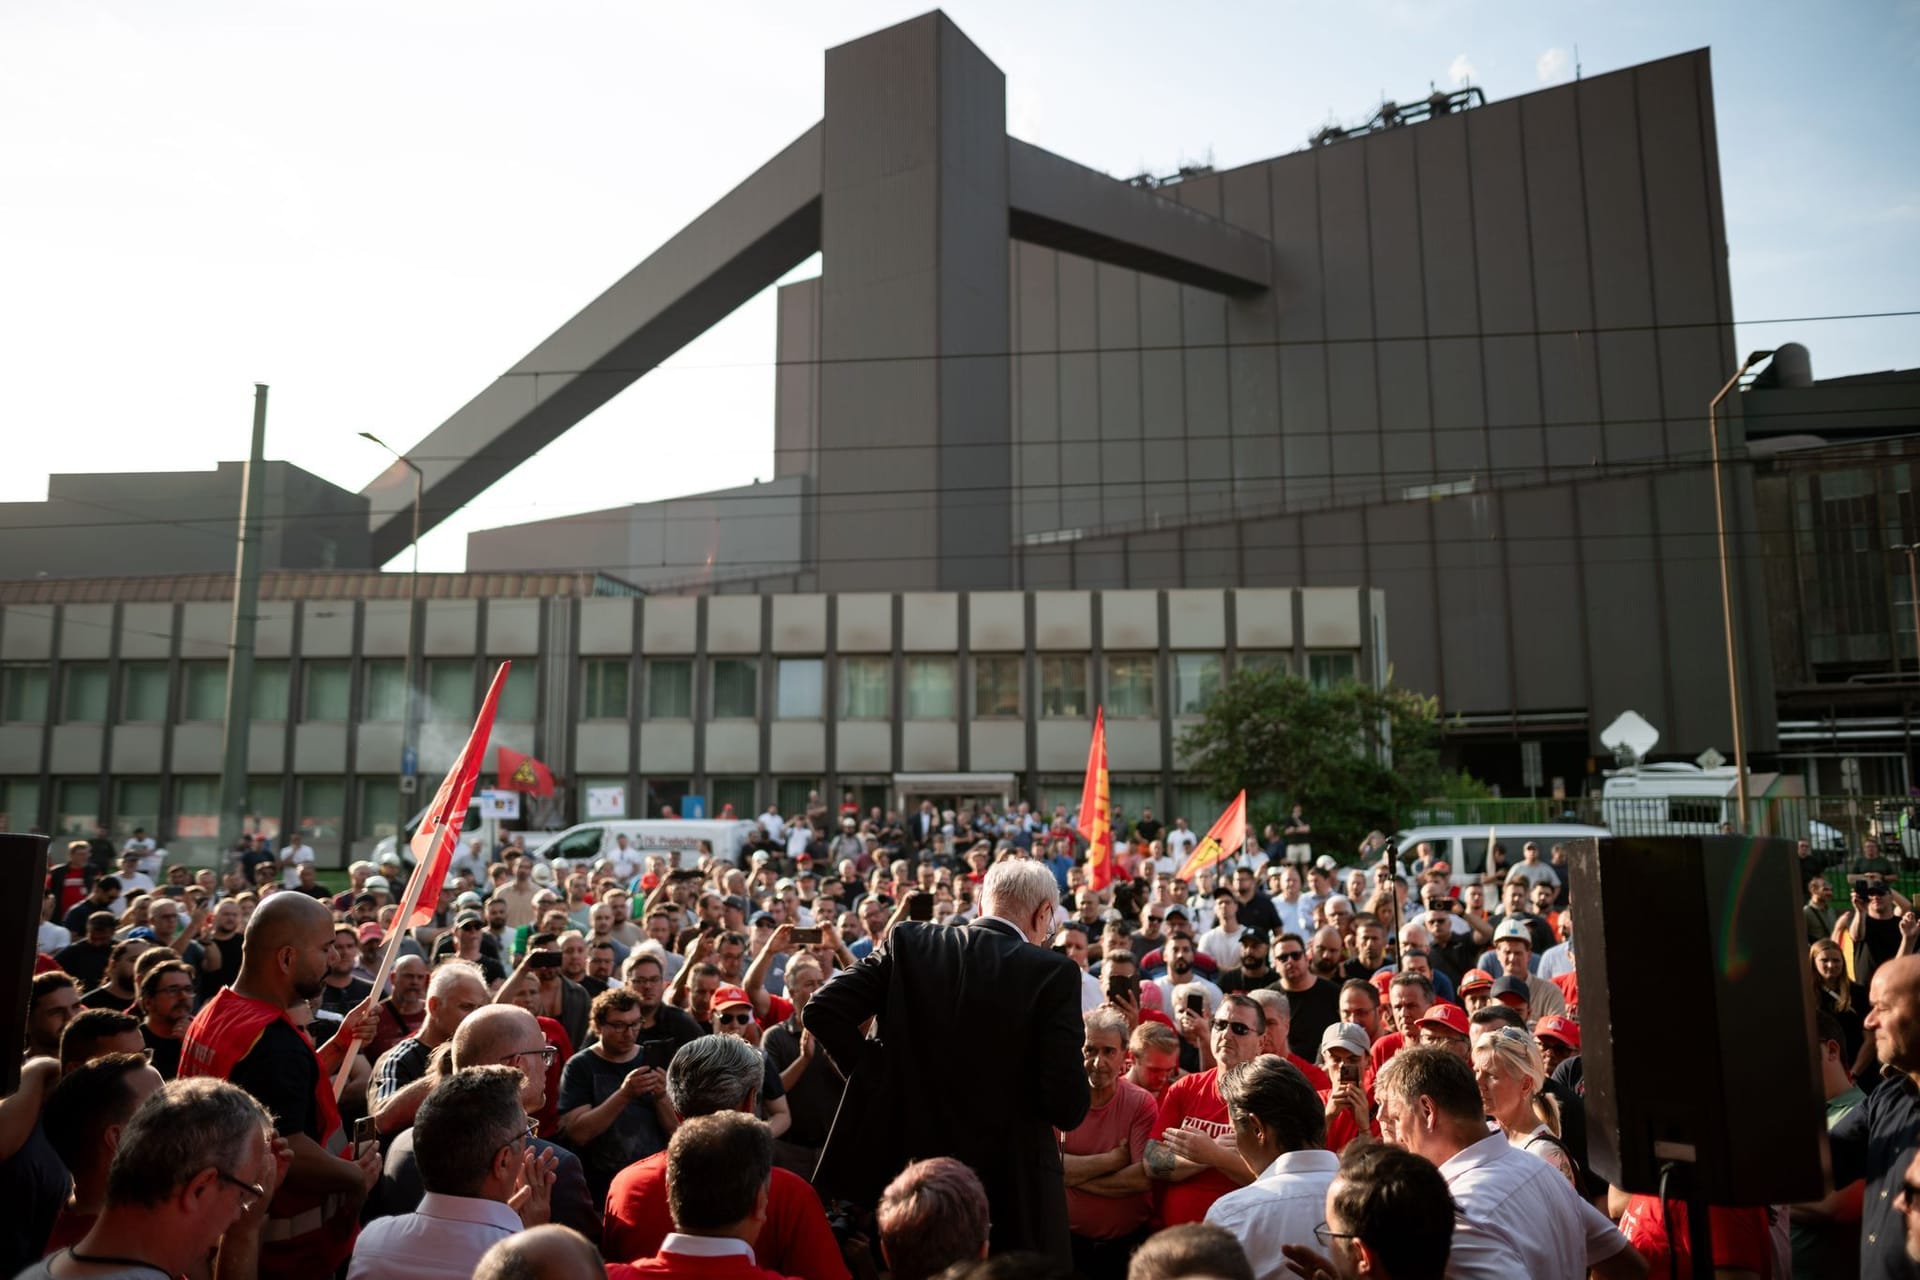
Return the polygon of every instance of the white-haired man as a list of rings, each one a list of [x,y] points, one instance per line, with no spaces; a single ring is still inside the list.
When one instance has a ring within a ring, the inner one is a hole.
[[[370,1110],[381,1133],[390,1135],[410,1127],[419,1108],[438,1082],[427,1070],[433,1049],[451,1040],[461,1024],[472,1013],[488,1003],[489,991],[479,967],[467,961],[454,960],[445,962],[429,978],[426,1003],[426,1016],[418,1033],[397,1043],[378,1060],[370,1093]]]
[[[827,1193],[871,1203],[892,1171],[915,1159],[953,1155],[980,1172],[992,1209],[993,1251],[1037,1250],[1071,1266],[1066,1198],[1055,1130],[1071,1131],[1085,1118],[1091,1094],[1081,1059],[1080,969],[1071,959],[1044,946],[1053,931],[1059,891],[1051,870],[1038,860],[1011,858],[991,866],[981,887],[981,916],[963,928],[903,921],[895,925],[885,944],[812,995],[801,1019],[850,1082],[815,1178]],[[861,1025],[877,1017],[877,1039],[867,1039]]]

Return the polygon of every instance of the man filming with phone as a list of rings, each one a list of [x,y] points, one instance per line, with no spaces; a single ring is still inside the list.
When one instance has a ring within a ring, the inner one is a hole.
[[[1836,924],[1836,937],[1845,947],[1849,938],[1852,952],[1854,981],[1869,986],[1874,970],[1902,953],[1901,914],[1912,911],[1912,904],[1900,895],[1875,872],[1854,876],[1850,881],[1851,910]]]
[[[615,1174],[634,1161],[663,1150],[677,1122],[665,1092],[664,1064],[650,1065],[638,1042],[642,1021],[639,998],[630,990],[614,987],[594,1000],[589,1017],[598,1042],[572,1056],[562,1071],[559,1096],[560,1128],[567,1143],[581,1156],[594,1202],[602,1201]]]

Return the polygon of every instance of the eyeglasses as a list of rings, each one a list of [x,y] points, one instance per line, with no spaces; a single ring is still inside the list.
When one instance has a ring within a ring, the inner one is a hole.
[[[1214,1019],[1211,1024],[1214,1031],[1228,1031],[1237,1036],[1248,1036],[1258,1034],[1247,1024],[1236,1020],[1220,1019]]]
[[[632,1020],[608,1020],[601,1023],[599,1028],[603,1033],[611,1031],[632,1032],[637,1031],[641,1021],[637,1018]]]
[[[547,1063],[551,1063],[559,1051],[557,1047],[549,1044],[544,1044],[538,1047],[517,1051],[507,1056],[503,1061],[503,1065],[510,1063],[529,1056],[539,1056]]]
[[[735,1014],[731,1013],[718,1015],[716,1020],[719,1025],[747,1025],[754,1020],[752,1012]]]
[[[1315,1239],[1323,1249],[1330,1248],[1333,1240],[1338,1239],[1358,1239],[1358,1233],[1338,1232],[1330,1230],[1327,1223],[1323,1222],[1315,1226],[1314,1231]]]
[[[1284,950],[1278,953],[1282,963],[1300,960],[1304,958],[1305,952],[1301,950]]]
[[[266,1196],[266,1189],[261,1185],[244,1181],[221,1170],[215,1170],[219,1180],[234,1187],[244,1193],[239,1202],[242,1214],[250,1213],[255,1205]]]

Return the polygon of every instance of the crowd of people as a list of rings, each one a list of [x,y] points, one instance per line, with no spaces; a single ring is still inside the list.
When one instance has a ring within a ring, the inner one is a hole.
[[[0,1101],[0,1274],[34,1277],[687,1277],[691,1280],[1006,1278],[1633,1277],[1690,1268],[1686,1204],[1610,1188],[1589,1161],[1575,932],[1564,848],[1495,849],[1487,872],[1459,874],[1424,845],[1399,853],[1376,831],[1352,855],[1327,853],[1300,808],[1225,862],[1176,880],[1197,839],[1184,819],[1115,818],[1114,880],[1099,887],[1067,810],[867,812],[812,799],[801,813],[763,813],[739,861],[616,846],[576,863],[464,839],[430,924],[397,919],[405,865],[354,863],[338,891],[320,883],[310,847],[246,839],[218,869],[172,866],[143,831],[121,848],[74,840],[49,868],[18,1090]],[[1837,1191],[1819,1204],[1712,1210],[1718,1276],[1907,1275],[1920,1253],[1920,1189],[1909,1170],[1920,1110],[1920,919],[1880,871],[1864,871],[1840,914],[1811,877],[1807,925]]]

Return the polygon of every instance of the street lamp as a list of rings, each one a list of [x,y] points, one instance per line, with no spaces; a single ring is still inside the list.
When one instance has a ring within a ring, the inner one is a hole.
[[[395,834],[396,854],[403,847],[410,802],[407,798],[405,764],[410,759],[417,765],[417,717],[415,713],[414,629],[419,576],[419,546],[424,477],[421,467],[369,431],[360,431],[359,436],[386,451],[414,474],[414,496],[412,514],[412,563],[408,586],[403,673],[404,690],[402,758],[403,764],[399,792]]]
[[[1736,830],[1744,832],[1748,824],[1748,789],[1740,693],[1737,672],[1721,468],[1721,456],[1718,438],[1717,413],[1722,400],[1734,389],[1753,366],[1773,355],[1773,350],[1761,350],[1750,353],[1734,375],[1711,400],[1709,406],[1709,427],[1715,507],[1718,559],[1735,768],[1738,810]]]
[[[1920,570],[1916,570],[1916,554],[1920,552],[1920,544],[1897,544],[1887,548],[1892,552],[1905,555],[1908,567],[1910,598],[1914,618],[1917,658],[1920,658]],[[1899,671],[1901,659],[1897,646],[1894,655],[1894,669],[1897,677]]]

